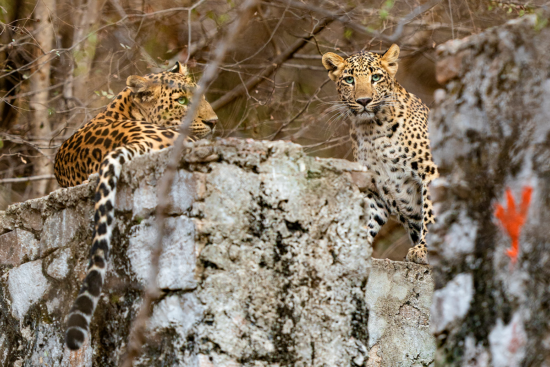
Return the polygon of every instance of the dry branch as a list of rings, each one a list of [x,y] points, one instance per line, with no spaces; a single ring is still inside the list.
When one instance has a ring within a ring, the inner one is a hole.
[[[292,118],[288,121],[282,124],[278,129],[270,140],[276,140],[279,135],[283,129],[292,123],[302,115],[307,109],[310,105],[312,101],[316,98],[321,89],[331,80],[327,78],[317,89],[310,99],[307,102],[303,108]]]
[[[55,179],[55,175],[44,175],[42,176],[35,176],[16,178],[12,178],[0,179],[0,184],[17,183],[35,181],[48,180]]]
[[[192,98],[191,103],[180,129],[180,135],[172,148],[168,164],[158,186],[158,204],[156,213],[157,235],[151,258],[151,271],[142,306],[136,318],[130,335],[127,354],[123,367],[131,367],[135,358],[141,353],[141,348],[145,341],[146,326],[151,310],[152,304],[158,297],[160,293],[157,284],[159,258],[162,251],[162,242],[165,232],[165,223],[166,211],[169,205],[169,195],[184,146],[184,141],[187,135],[187,131],[198,109],[199,104],[208,86],[216,78],[220,66],[227,52],[232,46],[235,39],[257,5],[257,0],[248,0],[243,4],[241,13],[228,32],[225,38],[217,44],[214,60],[207,67]]]
[[[251,78],[244,83],[239,85],[211,104],[214,110],[221,108],[229,103],[244,93],[249,91],[263,81],[274,72],[286,61],[291,58],[298,51],[306,45],[313,37],[324,29],[334,20],[331,19],[324,19],[317,24],[311,33],[294,42],[291,46],[284,51],[273,60],[271,65],[266,67],[263,72]]]

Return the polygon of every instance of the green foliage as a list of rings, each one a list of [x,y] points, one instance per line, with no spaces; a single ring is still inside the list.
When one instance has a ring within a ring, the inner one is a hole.
[[[0,21],[4,23],[8,23],[11,21],[9,15],[11,10],[12,12],[13,10],[13,2],[4,0],[0,0]]]
[[[348,40],[350,40],[352,36],[353,32],[351,29],[346,28],[344,32],[344,37]]]
[[[229,15],[225,13],[223,14],[218,15],[212,11],[208,11],[206,14],[208,18],[214,20],[217,26],[220,27],[222,26],[229,21]]]
[[[95,55],[98,38],[97,33],[93,31],[88,36],[81,49],[75,48],[73,55],[76,62],[76,67],[74,71],[74,76],[86,75],[89,71],[87,68],[88,62],[87,64],[86,60],[93,60]]]
[[[509,17],[516,17],[516,16],[520,17],[526,14],[533,14],[535,9],[528,4],[521,5],[514,3],[510,3],[503,1],[490,1],[487,7],[488,11],[500,12]]]
[[[548,23],[548,18],[537,12],[537,16],[534,28],[537,31],[539,31],[546,27]]]
[[[380,19],[382,20],[386,20],[390,14],[390,12],[394,6],[394,0],[386,0],[383,4],[379,12]]]

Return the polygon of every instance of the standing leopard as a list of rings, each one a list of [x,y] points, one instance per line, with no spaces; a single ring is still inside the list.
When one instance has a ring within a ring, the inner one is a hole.
[[[135,75],[128,77],[126,87],[105,110],[77,131],[73,136],[63,143],[56,156],[54,170],[58,183],[64,187],[78,185],[85,181],[90,174],[99,172],[99,180],[95,194],[95,208],[93,237],[87,274],[79,293],[68,316],[66,343],[70,350],[79,350],[86,338],[93,313],[97,305],[104,281],[111,248],[112,234],[115,225],[114,208],[117,184],[123,164],[138,156],[173,145],[178,136],[179,126],[188,109],[190,99],[196,85],[188,74],[187,68],[178,63],[170,70],[142,77]],[[212,132],[218,120],[211,106],[203,97],[200,103],[197,114],[190,127],[189,139],[194,140],[202,138]]]
[[[351,118],[350,132],[355,160],[363,164],[372,174],[372,185],[365,197],[370,210],[368,225],[370,239],[373,240],[390,215],[395,215],[407,230],[413,246],[408,252],[406,260],[421,264],[428,264],[426,241],[427,225],[435,221],[428,186],[432,180],[438,177],[437,167],[432,160],[428,136],[428,108],[419,98],[405,90],[395,79],[398,66],[399,47],[394,44],[382,55],[369,52],[361,52],[344,59],[338,55],[330,52],[323,55],[322,62],[328,73],[330,79],[334,81],[344,110]]]

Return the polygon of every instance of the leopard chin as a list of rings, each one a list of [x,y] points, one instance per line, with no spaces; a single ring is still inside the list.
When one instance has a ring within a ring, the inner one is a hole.
[[[367,111],[362,111],[364,112],[358,113],[355,116],[356,122],[361,123],[368,123],[372,122],[375,118],[375,114],[373,112]]]

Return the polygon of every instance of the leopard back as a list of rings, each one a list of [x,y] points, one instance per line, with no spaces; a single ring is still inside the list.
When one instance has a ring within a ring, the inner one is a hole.
[[[133,75],[127,78],[127,87],[114,98],[105,111],[100,113],[62,144],[56,156],[54,170],[58,183],[63,187],[75,186],[85,181],[89,175],[98,172],[101,163],[106,155],[117,148],[129,144],[138,142],[148,148],[142,150],[159,150],[171,145],[178,136],[177,132],[188,109],[190,100],[196,86],[188,73],[187,68],[178,62],[172,69],[164,72],[142,76]],[[204,137],[213,132],[218,117],[203,96],[190,128],[189,140],[196,140]]]

